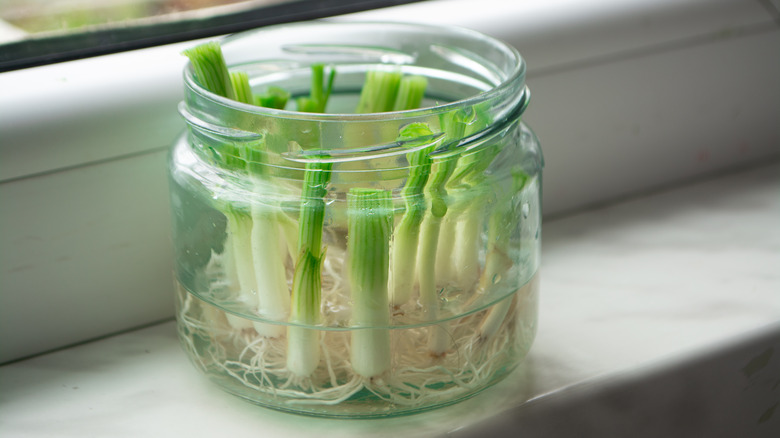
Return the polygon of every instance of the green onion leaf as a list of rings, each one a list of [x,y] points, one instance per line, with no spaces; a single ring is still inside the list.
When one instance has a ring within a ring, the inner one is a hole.
[[[368,71],[361,92],[360,99],[355,112],[358,113],[374,113],[391,111],[393,110],[402,76],[400,72],[391,72],[378,70]]]
[[[195,77],[200,85],[211,92],[230,99],[235,99],[235,94],[231,85],[230,77],[228,71],[219,43],[215,41],[210,41],[184,51],[183,54],[189,58],[193,66]]]

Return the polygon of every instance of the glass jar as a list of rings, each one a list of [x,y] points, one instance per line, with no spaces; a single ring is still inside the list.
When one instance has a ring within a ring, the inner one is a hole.
[[[541,219],[541,152],[535,135],[519,120],[529,100],[523,60],[513,48],[484,35],[461,29],[406,24],[317,22],[269,27],[232,36],[220,41],[229,69],[247,72],[253,91],[260,93],[272,86],[282,87],[294,97],[309,95],[313,64],[323,64],[336,75],[325,114],[252,106],[212,94],[200,86],[189,63],[184,73],[185,97],[179,108],[189,128],[173,147],[169,166],[176,266],[178,330],[182,344],[195,366],[227,391],[260,405],[290,412],[329,417],[377,417],[414,413],[460,401],[499,381],[517,367],[529,349],[536,331]],[[366,74],[380,70],[425,77],[427,86],[420,109],[354,114]]]

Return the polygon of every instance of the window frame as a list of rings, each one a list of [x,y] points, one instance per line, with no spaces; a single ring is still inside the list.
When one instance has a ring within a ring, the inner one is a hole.
[[[0,44],[0,72],[9,71],[67,61],[211,37],[243,31],[264,26],[316,19],[422,1],[418,0],[289,0],[284,2],[238,10],[229,7],[225,12],[205,18],[191,14],[179,20],[170,20],[152,23],[142,20],[114,27],[37,36],[33,35],[27,38]]]

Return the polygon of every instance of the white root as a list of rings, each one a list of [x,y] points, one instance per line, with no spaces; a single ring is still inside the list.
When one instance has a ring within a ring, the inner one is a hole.
[[[425,326],[391,329],[392,368],[380,376],[369,378],[356,375],[350,362],[350,330],[309,330],[315,333],[321,355],[318,367],[304,378],[287,367],[287,338],[272,338],[261,336],[253,331],[237,331],[227,319],[224,311],[202,301],[182,289],[180,293],[179,330],[184,346],[204,372],[224,375],[237,385],[265,395],[277,405],[297,406],[304,409],[348,403],[357,395],[364,404],[368,393],[378,405],[392,404],[404,409],[415,409],[446,402],[475,393],[499,373],[508,372],[504,368],[522,354],[518,332],[510,325],[515,323],[507,314],[516,310],[513,304],[536,295],[525,293],[503,300],[510,307],[499,322],[486,322],[485,317],[494,313],[485,311],[448,321],[444,336],[447,343],[453,350],[444,356],[434,357],[430,354],[429,341],[432,326]],[[347,306],[347,298],[342,296],[344,283],[337,274],[343,271],[344,254],[333,247],[323,273],[323,301],[335,307]],[[338,326],[340,317],[349,319],[349,315],[324,312],[324,326]],[[414,309],[418,314],[404,316],[421,318],[422,306],[418,304]],[[215,278],[211,286],[221,288],[219,279]],[[483,336],[489,323],[491,336]],[[203,339],[209,340],[204,348]]]

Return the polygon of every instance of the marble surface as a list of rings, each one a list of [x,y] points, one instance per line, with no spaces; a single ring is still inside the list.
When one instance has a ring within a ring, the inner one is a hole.
[[[179,348],[172,321],[0,367],[0,437],[120,437],[149,436],[376,437],[481,436],[494,424],[510,425],[489,436],[514,436],[522,429],[526,436],[569,436],[564,428],[551,432],[543,426],[576,424],[580,433],[592,429],[592,436],[649,436],[647,424],[661,424],[682,436],[701,436],[703,425],[723,423],[722,411],[738,406],[745,423],[728,423],[746,436],[774,436],[780,429],[780,216],[780,164],[774,163],[548,221],[544,225],[540,327],[536,342],[523,366],[500,384],[463,403],[424,414],[394,419],[351,421],[299,417],[253,406],[223,392],[199,376]],[[738,398],[720,397],[721,410],[706,410],[707,400],[723,386]],[[675,406],[697,412],[698,423],[669,412]],[[598,415],[583,409],[595,405]],[[626,414],[625,404],[631,405],[631,417]]]

